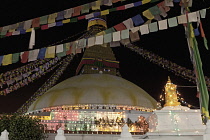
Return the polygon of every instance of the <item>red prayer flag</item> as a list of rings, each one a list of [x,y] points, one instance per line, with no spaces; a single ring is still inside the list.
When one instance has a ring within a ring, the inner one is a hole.
[[[85,19],[85,15],[81,16],[79,16],[78,19],[79,20]]]
[[[25,51],[22,55],[21,59],[21,63],[26,63],[28,61],[29,51]]]
[[[117,10],[125,10],[125,5],[117,7]]]
[[[7,32],[6,36],[12,36],[12,33],[14,32]]]
[[[41,26],[41,30],[45,30],[48,29],[48,24],[44,25]]]
[[[83,6],[78,6],[74,8],[74,14],[73,12],[72,16],[76,16],[80,15],[80,14],[82,7]]]
[[[127,29],[125,25],[122,23],[118,24],[113,27],[118,31],[124,30]]]
[[[40,25],[40,18],[38,17],[39,18],[34,18],[32,21],[32,28],[37,27],[41,26]]]

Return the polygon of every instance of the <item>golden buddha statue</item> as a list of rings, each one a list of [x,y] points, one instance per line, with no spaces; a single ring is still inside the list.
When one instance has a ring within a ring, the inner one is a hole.
[[[168,77],[168,80],[165,86],[165,105],[163,106],[176,106],[180,105],[180,102],[178,102],[177,94],[177,90],[175,89],[177,89],[177,85],[176,85],[172,83],[171,82],[170,77]]]

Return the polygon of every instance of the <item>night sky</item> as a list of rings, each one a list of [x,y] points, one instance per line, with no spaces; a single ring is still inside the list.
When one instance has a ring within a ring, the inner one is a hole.
[[[178,90],[189,104],[199,107],[199,99],[196,97],[197,91],[195,87],[180,87],[183,86],[194,86],[196,85],[181,77],[177,76],[172,72],[165,70],[161,67],[146,60],[136,53],[123,46],[112,48],[118,61],[120,61],[120,72],[122,77],[134,83],[149,93],[153,97],[158,101],[160,95],[163,91],[164,85],[166,84],[168,76],[170,76],[173,83],[179,85]],[[192,70],[192,64],[191,62],[184,29],[182,25],[175,27],[149,34],[140,36],[140,41],[134,43],[139,46],[179,65]],[[85,0],[75,1],[71,0],[65,1],[51,1],[43,3],[43,0],[26,0],[28,1],[20,0],[17,1],[13,0],[2,0],[0,6],[0,27],[31,19],[63,10],[81,5],[92,1]],[[59,27],[54,27],[47,30],[36,30],[36,44],[34,48],[41,48],[51,46],[51,44],[58,42],[73,35],[78,34],[78,35],[61,43],[71,42],[80,37],[87,27],[87,20],[83,20],[75,23],[69,23]],[[0,113],[6,112],[7,113],[16,111],[25,101],[29,99],[44,82],[53,72],[53,71],[25,87],[22,88],[5,96],[0,96]],[[28,50],[28,44],[30,36],[30,32],[23,35],[13,36],[0,39],[0,55],[25,51]],[[121,11],[112,12],[111,14],[107,15],[107,22],[109,28],[125,20],[143,12],[150,7],[155,5],[160,2],[148,4],[142,6]],[[201,38],[199,35],[196,40],[198,40],[201,57],[203,64],[203,71],[206,76],[210,77],[210,67],[209,63],[210,57],[210,51],[205,49]],[[81,59],[82,54],[77,54],[65,72],[59,80],[59,82],[67,78],[74,76],[77,66]],[[207,12],[206,18],[201,20],[202,21],[207,40],[209,41],[208,45],[210,46],[210,8]],[[193,0],[193,6],[190,11],[196,11],[200,9],[210,7],[210,3],[205,0]],[[180,15],[180,6],[175,2],[175,6],[171,8],[166,18],[168,18]],[[1,73],[26,65],[19,62],[8,66],[0,66],[0,72]],[[123,2],[118,2],[112,6],[115,7],[129,3],[135,2],[138,0],[128,0]],[[102,6],[102,9],[107,7]]]

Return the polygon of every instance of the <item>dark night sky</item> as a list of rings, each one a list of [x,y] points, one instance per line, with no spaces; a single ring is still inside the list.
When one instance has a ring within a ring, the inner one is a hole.
[[[122,77],[138,85],[146,91],[157,100],[158,100],[164,86],[167,80],[167,77],[170,76],[173,83],[184,86],[188,85],[195,86],[195,85],[180,77],[176,76],[172,73],[146,60],[139,55],[122,46],[113,49],[117,59],[120,63],[120,72]],[[165,30],[140,36],[141,40],[137,42],[138,46],[150,51],[181,66],[185,67],[192,70],[192,66],[189,55],[184,29],[182,25],[177,25],[179,26]],[[6,0],[2,0],[0,6],[0,26],[3,26],[38,17],[60,11],[93,1],[94,0],[88,1],[75,1],[71,0],[65,1],[51,1],[43,3],[43,1],[39,0],[34,1],[30,0],[25,1],[23,0],[16,1]],[[87,20],[83,20],[78,22],[66,24],[60,27],[54,27],[44,31],[36,30],[36,44],[35,48],[40,48],[49,46],[52,44],[77,33],[86,30],[87,26]],[[25,87],[20,89],[5,96],[0,96],[0,113],[5,112],[15,112],[44,82],[50,75],[52,72]],[[14,36],[0,39],[0,55],[24,51],[27,51],[30,33],[24,35]],[[113,12],[107,16],[107,21],[108,27],[111,27],[142,12],[152,6],[158,3],[147,4],[139,7],[126,10]],[[210,77],[210,65],[208,64],[210,59],[210,51],[206,50],[203,44],[201,37],[197,37],[203,65],[204,74]],[[178,90],[188,103],[199,106],[198,98],[196,98],[196,88],[180,88]],[[74,59],[61,78],[60,81],[67,78],[74,76],[76,67],[80,61],[82,54],[78,54]],[[207,10],[207,14],[206,19],[202,19],[203,25],[207,39],[210,43],[210,10]],[[190,11],[195,11],[199,9],[210,7],[210,2],[198,0],[194,0],[193,6]],[[177,3],[168,13],[168,18],[180,15],[180,6]],[[18,63],[7,66],[0,66],[0,73],[17,68],[25,64]],[[124,2],[115,4],[114,7],[137,1],[138,0],[128,0]],[[77,36],[65,42],[70,42],[80,36]]]

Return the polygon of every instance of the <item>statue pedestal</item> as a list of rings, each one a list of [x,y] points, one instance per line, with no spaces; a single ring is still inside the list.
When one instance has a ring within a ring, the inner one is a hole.
[[[117,140],[133,140],[131,133],[130,134],[129,129],[126,123],[122,128],[122,133],[121,131],[120,139]]]
[[[6,130],[2,131],[4,132],[1,132],[0,140],[9,140],[8,136],[9,134],[10,133]]]
[[[66,140],[66,137],[64,136],[64,132],[60,127],[57,131],[57,135],[55,136],[55,140]]]
[[[152,130],[146,134],[149,136],[159,135],[172,135],[176,136],[185,135],[203,135],[205,131],[206,127],[206,126],[202,124],[202,122],[200,110],[196,110],[190,109],[186,107],[180,106],[176,106],[178,107],[164,107],[162,110],[158,110],[154,111],[153,118],[154,120],[154,118],[157,120],[149,124],[154,128],[149,129]]]

